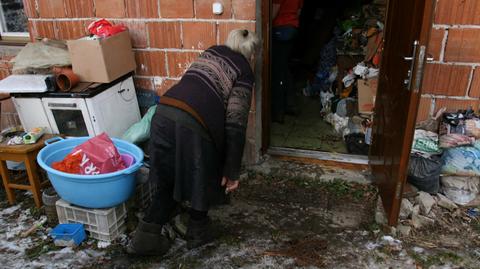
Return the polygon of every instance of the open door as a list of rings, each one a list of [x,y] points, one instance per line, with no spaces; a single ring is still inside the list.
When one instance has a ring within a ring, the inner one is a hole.
[[[408,164],[417,113],[421,92],[421,85],[424,67],[427,58],[426,51],[430,29],[432,24],[432,15],[434,8],[434,0],[389,0],[388,4],[385,31],[385,40],[375,110],[373,137],[373,142],[370,152],[370,163],[374,180],[379,188],[384,207],[388,217],[388,225],[397,225],[404,184],[406,180]]]

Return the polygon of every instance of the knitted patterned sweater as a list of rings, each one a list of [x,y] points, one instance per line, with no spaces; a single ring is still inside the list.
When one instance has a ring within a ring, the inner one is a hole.
[[[245,57],[225,46],[213,46],[202,53],[199,57],[190,67],[179,82],[166,92],[165,96],[178,100],[188,105],[198,116],[202,120],[224,161],[223,175],[233,180],[238,179],[242,156],[245,143],[245,137],[254,79],[253,73],[249,63]]]

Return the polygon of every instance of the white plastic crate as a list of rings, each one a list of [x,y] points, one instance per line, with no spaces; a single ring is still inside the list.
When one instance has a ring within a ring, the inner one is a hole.
[[[56,202],[56,207],[58,218],[60,223],[80,223],[84,224],[85,229],[89,232],[91,237],[103,241],[112,241],[126,230],[126,222],[127,212],[125,203],[113,208],[101,209],[92,209],[75,206],[61,199]]]
[[[137,173],[136,177],[137,183],[135,194],[135,206],[140,209],[146,209],[151,203],[155,194],[157,193],[157,184],[151,181],[148,176],[149,174],[149,168],[145,167],[141,167]]]

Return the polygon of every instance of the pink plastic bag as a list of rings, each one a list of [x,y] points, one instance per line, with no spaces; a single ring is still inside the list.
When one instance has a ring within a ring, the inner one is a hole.
[[[88,27],[89,32],[93,35],[95,35],[101,37],[106,37],[111,36],[124,31],[128,29],[123,25],[114,25],[108,21],[104,19],[100,19],[91,23]]]
[[[105,132],[88,140],[82,144],[74,148],[71,154],[72,155],[82,154],[82,160],[80,163],[80,174],[87,175],[95,175],[114,172],[126,168],[120,154],[119,153],[113,142]]]

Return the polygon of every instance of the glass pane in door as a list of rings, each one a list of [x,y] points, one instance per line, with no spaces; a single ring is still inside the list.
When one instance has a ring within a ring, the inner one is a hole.
[[[51,110],[53,115],[60,134],[63,134],[67,136],[88,136],[88,132],[83,115],[81,110]]]

